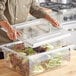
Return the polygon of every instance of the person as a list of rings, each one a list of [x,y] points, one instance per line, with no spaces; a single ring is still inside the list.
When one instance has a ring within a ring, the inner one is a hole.
[[[19,37],[17,36],[20,36],[20,33],[11,26],[12,25],[24,22],[25,21],[26,21],[28,14],[29,13],[35,17],[38,18],[44,18],[50,22],[54,27],[59,27],[60,26],[59,22],[52,17],[47,14],[44,9],[37,4],[36,0],[0,0],[0,26],[6,30],[6,32],[4,32],[0,27],[0,45],[2,45],[2,44],[10,42],[15,40]]]

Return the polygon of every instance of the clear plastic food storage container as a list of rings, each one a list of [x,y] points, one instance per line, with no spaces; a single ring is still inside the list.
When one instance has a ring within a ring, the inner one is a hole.
[[[47,21],[43,19],[36,19],[38,20],[34,20],[19,24],[16,24],[15,28],[22,33],[21,34],[21,35],[18,39],[24,42],[25,46],[28,46],[33,48],[46,44],[51,42],[55,42],[59,40],[63,39],[71,35],[69,34],[71,33],[67,33],[69,32],[62,30],[64,29],[60,29],[52,27],[52,25]]]
[[[38,74],[51,70],[55,69],[59,67],[67,65],[70,59],[70,49],[69,49],[71,45],[68,45],[71,43],[67,42],[67,38],[70,37],[71,34],[66,31],[60,29],[52,28],[50,24],[45,20],[41,19],[37,19],[32,21],[19,24],[18,25],[17,27],[17,23],[15,28],[21,32],[21,37],[18,39],[22,41],[20,41],[11,43],[3,45],[2,46],[3,51],[5,54],[5,58],[11,65],[10,67],[14,68],[14,70],[19,72],[20,73],[24,76],[29,76]]]
[[[16,42],[8,44],[4,46],[2,46],[3,51],[5,55],[5,59],[8,64],[7,66],[9,67],[10,65],[10,68],[15,69],[13,70],[18,72],[23,76],[30,76],[35,75],[46,72],[47,71],[56,69],[60,67],[63,67],[69,64],[70,58],[70,49],[71,45],[61,48],[60,48],[53,50],[46,50],[46,52],[39,52],[35,51],[38,49],[31,48],[29,47],[25,47],[22,42],[18,41],[20,42]],[[41,50],[40,47],[38,50]]]

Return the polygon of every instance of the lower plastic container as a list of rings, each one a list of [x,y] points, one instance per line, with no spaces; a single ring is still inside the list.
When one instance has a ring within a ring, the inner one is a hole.
[[[21,44],[22,45],[24,44],[21,42],[17,42],[13,44],[9,44],[5,46],[2,46],[3,51],[5,55],[5,59],[8,64],[7,66],[11,68],[11,69],[15,69],[13,70],[18,72],[23,76],[30,76],[39,74],[43,73],[47,71],[56,69],[60,67],[63,67],[68,65],[70,61],[70,49],[71,45],[64,47],[54,50],[46,51],[47,52],[37,53],[33,52],[33,49],[31,48],[30,47],[28,51],[32,54],[31,55],[27,55],[29,54],[27,53],[13,49],[13,47],[16,47],[16,45],[20,46],[16,48],[20,48]],[[25,49],[23,48],[22,48],[23,50]]]

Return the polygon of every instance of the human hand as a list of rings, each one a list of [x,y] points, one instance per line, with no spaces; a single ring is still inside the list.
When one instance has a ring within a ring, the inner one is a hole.
[[[21,34],[12,27],[8,32],[7,30],[7,34],[9,38],[9,39],[14,40],[16,40],[20,35]]]
[[[55,27],[60,28],[60,24],[56,19],[52,18],[53,19],[49,20],[51,24]]]
[[[16,40],[20,35],[20,33],[13,28],[9,23],[8,21],[0,21],[0,23],[1,27],[5,29],[7,32],[7,36],[8,34],[9,39],[14,40]]]
[[[52,17],[48,14],[46,14],[45,17],[45,19],[49,21],[54,27],[59,28],[61,27],[59,22],[54,18]]]

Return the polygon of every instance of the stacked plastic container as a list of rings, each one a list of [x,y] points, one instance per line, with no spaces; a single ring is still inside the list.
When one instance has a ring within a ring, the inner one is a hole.
[[[70,49],[72,46],[68,41],[67,43],[67,38],[70,37],[71,34],[66,31],[60,29],[52,28],[52,27],[46,20],[42,19],[39,19],[35,20],[23,23],[16,25],[16,29],[21,32],[21,37],[19,37],[19,39],[20,41],[15,42],[7,44],[2,45],[2,48],[5,55],[5,59],[7,63],[11,65],[7,65],[11,67],[9,68],[14,68],[14,70],[18,72],[23,76],[30,76],[40,74],[45,72],[51,70],[57,69],[59,67],[68,65],[68,64],[70,60]]]

